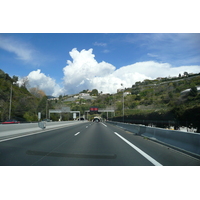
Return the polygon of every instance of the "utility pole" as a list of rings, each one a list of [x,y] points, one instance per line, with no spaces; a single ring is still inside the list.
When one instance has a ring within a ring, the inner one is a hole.
[[[48,98],[46,101],[46,119],[48,119],[48,108],[47,110],[48,106]]]
[[[124,121],[124,87],[123,90],[123,94],[122,92],[123,96],[123,123]],[[123,84],[120,85],[123,87]]]
[[[10,98],[9,112],[9,121],[11,116],[11,111],[12,97],[12,83],[11,85]]]

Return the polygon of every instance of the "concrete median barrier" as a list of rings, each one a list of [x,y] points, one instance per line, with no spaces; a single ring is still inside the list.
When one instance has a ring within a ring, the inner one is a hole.
[[[21,135],[34,132],[41,132],[41,133],[45,131],[45,130],[49,130],[55,128],[56,128],[73,125],[78,123],[82,123],[83,122],[75,121],[64,121],[60,122],[45,122],[45,129],[44,126],[44,122],[36,123],[28,123],[4,125],[2,123],[0,126],[0,138],[6,138]]]
[[[159,128],[143,126],[141,125],[129,124],[117,122],[111,123],[113,122],[108,122],[121,127],[136,134],[140,135],[159,142],[172,146],[197,155],[200,156],[200,135],[199,133],[195,133],[185,132],[173,130],[168,130]]]

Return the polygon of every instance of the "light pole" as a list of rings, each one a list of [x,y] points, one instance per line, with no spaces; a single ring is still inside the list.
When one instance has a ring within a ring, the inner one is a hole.
[[[46,101],[46,119],[48,119],[48,114],[47,109],[48,111],[47,107],[48,109],[48,98]]]
[[[12,83],[11,85],[10,98],[9,112],[9,121],[11,116],[11,111],[12,97]]]
[[[13,86],[12,88],[13,84],[17,84],[15,82],[13,83],[12,81],[11,85],[10,98],[9,111],[9,121],[11,117],[11,113],[12,101],[12,94]]]
[[[123,123],[124,121],[124,87],[123,90],[123,94],[122,92],[123,98]],[[120,85],[123,87],[123,84]]]

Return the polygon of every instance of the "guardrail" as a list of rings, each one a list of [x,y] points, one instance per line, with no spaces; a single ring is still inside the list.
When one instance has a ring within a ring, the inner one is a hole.
[[[200,134],[196,133],[185,132],[174,130],[169,130],[158,128],[144,126],[140,125],[128,124],[119,122],[107,121],[107,123],[110,123],[118,126],[136,134],[160,142],[178,148],[187,152],[190,153],[200,156]]]

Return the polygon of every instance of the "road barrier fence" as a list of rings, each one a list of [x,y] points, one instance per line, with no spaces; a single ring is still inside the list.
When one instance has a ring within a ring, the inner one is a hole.
[[[129,124],[120,122],[112,121],[107,121],[107,123],[113,124],[122,128],[126,130],[150,139],[163,143],[167,145],[172,146],[187,152],[190,153],[200,156],[200,134],[198,133],[186,132],[175,130],[169,130],[160,128],[150,127],[142,125]]]

